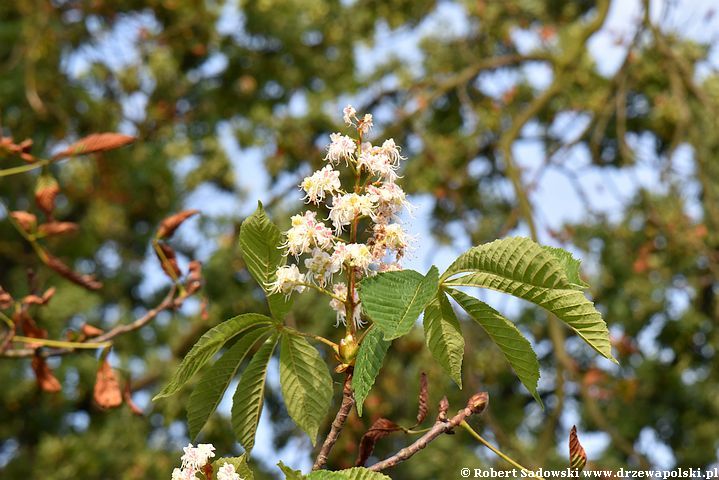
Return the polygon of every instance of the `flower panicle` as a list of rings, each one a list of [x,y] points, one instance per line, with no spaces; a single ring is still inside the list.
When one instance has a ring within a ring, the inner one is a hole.
[[[291,294],[304,292],[308,286],[321,289],[332,296],[330,306],[337,314],[337,327],[341,323],[346,325],[349,314],[355,328],[362,328],[365,324],[355,284],[363,277],[383,272],[401,270],[401,261],[413,239],[398,221],[403,210],[411,213],[412,207],[404,192],[397,182],[402,161],[406,159],[394,139],[386,139],[378,146],[366,141],[375,123],[371,114],[359,115],[354,107],[348,105],[342,110],[344,123],[355,130],[355,137],[337,132],[331,134],[325,157],[325,165],[302,180],[299,187],[303,193],[303,200],[312,208],[291,217],[291,226],[285,233],[281,247],[287,257],[294,257],[296,263],[280,266],[276,272],[276,279],[267,286],[269,293]],[[353,282],[332,282],[340,274],[353,278]],[[342,178],[354,179],[354,184],[343,187]],[[342,176],[342,166],[350,168],[350,175]],[[327,217],[321,218],[317,212],[325,209]],[[347,301],[348,290],[352,290],[352,300]]]

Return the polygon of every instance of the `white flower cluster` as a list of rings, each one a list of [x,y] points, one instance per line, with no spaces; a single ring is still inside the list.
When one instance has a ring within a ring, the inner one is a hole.
[[[180,468],[175,468],[172,473],[171,480],[198,480],[197,473],[202,473],[202,470],[214,456],[215,447],[211,444],[199,444],[194,448],[192,444],[188,444],[188,446],[183,449],[184,453],[181,459],[182,464]],[[243,480],[235,470],[234,465],[226,463],[217,471],[217,480]]]
[[[288,296],[295,292],[301,293],[308,287],[324,289],[333,295],[330,305],[337,313],[337,322],[345,323],[348,311],[352,311],[352,320],[357,327],[362,327],[361,310],[355,284],[364,276],[401,269],[400,261],[406,252],[410,239],[396,219],[402,208],[411,209],[404,192],[396,183],[400,161],[404,159],[394,140],[389,138],[378,147],[362,140],[373,127],[372,114],[366,114],[360,118],[352,105],[343,110],[343,121],[356,130],[357,139],[337,132],[332,134],[325,158],[327,164],[303,180],[300,185],[307,203],[319,209],[327,208],[329,228],[313,209],[292,217],[291,227],[285,234],[285,241],[282,246],[287,255],[293,256],[298,263],[280,267],[276,273],[276,281],[269,285],[271,293],[281,293]],[[349,171],[347,177],[353,183],[351,187],[343,190],[339,168],[342,163]],[[336,274],[345,274],[345,282],[331,283]],[[352,300],[348,301],[348,288],[352,290]],[[306,269],[303,273],[297,266],[303,264]]]

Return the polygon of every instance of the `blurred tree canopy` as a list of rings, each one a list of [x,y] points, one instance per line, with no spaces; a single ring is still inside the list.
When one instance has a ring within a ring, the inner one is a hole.
[[[34,172],[0,179],[0,285],[16,297],[53,286],[58,290],[48,306],[37,311],[36,322],[56,339],[86,322],[104,329],[131,321],[159,302],[170,286],[159,274],[149,241],[162,218],[185,207],[215,211],[189,223],[172,240],[184,269],[190,257],[203,260],[209,319],[202,319],[198,300],[116,340],[111,360],[131,383],[145,415],[139,418],[125,408],[103,411],[91,403],[97,356],[81,352],[49,361],[64,390],[53,395],[38,391],[27,359],[0,358],[0,472],[4,478],[167,478],[187,437],[183,422],[187,394],[153,404],[148,401],[195,340],[208,328],[234,314],[267,310],[238,253],[237,233],[242,214],[255,204],[245,187],[264,182],[252,159],[261,158],[269,178],[266,204],[279,224],[299,205],[298,181],[321,163],[327,135],[338,128],[338,113],[347,101],[376,115],[375,137],[395,137],[409,159],[403,173],[406,190],[429,203],[432,238],[422,238],[416,250],[422,256],[432,245],[454,249],[518,232],[573,249],[584,261],[592,295],[614,334],[618,368],[602,362],[541,313],[524,309],[512,317],[535,341],[542,365],[540,388],[546,407],[543,412],[478,330],[466,327],[465,390],[460,392],[432,361],[419,331],[397,342],[360,419],[353,414],[329,462],[332,467],[351,466],[360,436],[379,415],[411,423],[415,408],[408,408],[421,371],[428,372],[432,405],[445,394],[457,409],[474,390],[488,389],[492,404],[478,427],[525,465],[565,468],[567,433],[573,423],[599,447],[589,449],[591,464],[606,467],[672,466],[707,467],[719,461],[719,326],[719,79],[713,38],[719,31],[711,9],[687,14],[694,2],[639,2],[623,33],[607,31],[608,16],[628,8],[622,0],[391,1],[223,0],[29,0],[0,3],[0,124],[3,136],[34,141],[33,152],[47,156],[76,138],[99,131],[118,131],[139,137],[134,145],[93,158],[54,163],[43,172],[60,182],[57,218],[81,225],[72,238],[47,239],[49,250],[83,273],[92,273],[105,284],[99,291],[86,291],[44,267],[8,220],[8,211],[36,209],[31,196],[40,177]],[[459,467],[506,466],[462,433],[438,440],[412,460],[388,473],[396,478],[456,478]],[[267,403],[275,446],[298,445],[309,453],[309,441],[283,419],[276,384]],[[549,176],[568,186],[566,199],[580,214],[560,225],[551,224],[542,181]],[[335,321],[328,308],[309,296],[291,320],[330,332]],[[202,436],[228,454],[235,449],[227,419],[216,415]],[[408,442],[400,435],[380,441],[374,455],[382,459]],[[593,45],[619,54],[610,68],[598,61]],[[1,155],[0,169],[22,164],[15,155]],[[230,201],[234,209],[212,210],[219,198]],[[686,34],[687,30],[709,32],[704,41]],[[255,465],[276,475],[269,458]]]

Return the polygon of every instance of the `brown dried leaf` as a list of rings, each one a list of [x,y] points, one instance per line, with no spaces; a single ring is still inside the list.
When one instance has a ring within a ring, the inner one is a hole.
[[[35,190],[35,201],[38,206],[47,216],[51,216],[55,206],[55,200],[60,191],[57,181],[52,177],[48,175],[43,175],[38,178]]]
[[[0,286],[0,309],[7,309],[11,307],[14,303],[14,300],[11,295],[7,292]]]
[[[55,293],[56,290],[53,286],[44,292],[42,296],[35,295],[33,294],[25,296],[22,300],[21,303],[25,305],[46,305]]]
[[[576,426],[573,426],[570,432],[569,445],[570,468],[577,469],[578,471],[582,471],[586,464],[587,460],[586,452],[580,443],[578,438]]]
[[[36,227],[37,223],[37,218],[34,214],[24,211],[14,211],[9,214],[20,226],[24,231],[30,233],[34,231]]]
[[[122,402],[122,393],[117,379],[107,359],[102,361],[100,368],[98,368],[93,394],[94,401],[102,408],[114,408],[119,406]]]
[[[49,302],[56,292],[56,288],[54,287],[50,287],[44,292],[42,296],[43,300],[45,303]]]
[[[44,359],[35,355],[32,360],[31,365],[36,377],[39,388],[43,391],[50,393],[56,393],[61,391],[62,387],[59,381],[54,375]]]
[[[105,333],[102,329],[93,326],[85,323],[80,328],[82,334],[86,337],[90,338],[99,336]]]
[[[128,380],[125,385],[125,388],[123,392],[123,398],[125,403],[130,409],[132,413],[138,416],[143,416],[144,414],[143,410],[133,402],[132,397],[132,393],[130,383]]]
[[[420,387],[418,403],[419,404],[417,418],[417,425],[421,424],[425,419],[427,415],[428,411],[428,382],[426,373],[422,372],[420,376]]]
[[[98,281],[91,275],[82,275],[74,271],[60,260],[60,259],[49,254],[47,254],[46,262],[47,266],[65,278],[73,282],[90,290],[98,290],[102,287],[102,283]]]
[[[390,420],[385,418],[378,418],[361,439],[357,459],[355,465],[359,467],[364,465],[367,460],[372,453],[377,442],[381,439],[388,436],[393,432],[401,430],[401,427]]]
[[[202,267],[201,262],[194,260],[189,263],[188,268],[189,272],[186,279],[186,283],[185,287],[188,295],[192,295],[200,289],[202,282]]]
[[[25,304],[26,305],[42,305],[45,303],[44,302],[43,298],[37,295],[27,295],[22,299],[21,303]]]
[[[175,251],[170,246],[163,243],[157,243],[162,254],[156,251],[157,256],[160,261],[163,270],[171,279],[175,279],[181,276],[181,272],[177,261]]]
[[[170,237],[183,222],[189,218],[199,213],[199,210],[191,209],[193,210],[185,210],[166,218],[161,222],[157,234],[157,239],[164,239]]]
[[[77,141],[64,150],[55,155],[52,159],[59,159],[77,155],[81,155],[107,151],[119,148],[133,142],[137,139],[131,136],[115,133],[101,133],[99,134],[92,134]]]
[[[49,223],[44,223],[38,226],[38,233],[46,236],[61,235],[75,232],[79,229],[79,225],[75,223],[69,222],[47,222]]]
[[[20,327],[27,337],[36,338],[47,338],[48,334],[47,330],[40,328],[31,316],[30,316],[24,308],[13,316],[14,322]]]

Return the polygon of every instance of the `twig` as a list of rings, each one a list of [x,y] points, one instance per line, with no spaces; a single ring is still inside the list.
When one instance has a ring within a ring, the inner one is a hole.
[[[394,455],[369,467],[373,471],[381,471],[392,467],[408,459],[425,447],[431,442],[441,435],[450,432],[471,416],[481,414],[486,408],[489,402],[489,395],[485,392],[479,392],[471,397],[468,402],[466,407],[458,412],[455,416],[450,419],[446,418],[442,411],[434,425],[429,431],[409,446],[402,449]]]
[[[337,440],[343,428],[347,418],[355,402],[354,399],[351,384],[352,374],[348,372],[345,379],[343,390],[343,399],[340,407],[333,422],[329,433],[326,438],[314,463],[312,471],[321,469],[325,466],[330,452]]]
[[[94,343],[99,343],[106,342],[119,335],[139,329],[151,321],[162,311],[173,308],[177,308],[183,302],[186,297],[182,296],[174,298],[176,290],[175,286],[173,286],[161,303],[141,317],[131,323],[117,326],[105,333],[92,339]],[[10,349],[0,353],[0,357],[15,358],[23,358],[35,356],[37,352],[37,348],[25,348],[23,349]],[[75,351],[75,348],[60,348],[56,349],[45,349],[40,352],[40,356],[45,357],[64,355]]]

